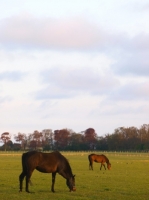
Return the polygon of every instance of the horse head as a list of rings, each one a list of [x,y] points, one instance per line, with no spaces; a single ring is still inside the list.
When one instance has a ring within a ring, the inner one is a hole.
[[[75,175],[71,176],[73,177],[67,179],[66,182],[67,185],[70,190],[70,193],[72,191],[76,191],[75,184]]]
[[[107,167],[110,171],[111,167],[111,163],[108,163],[107,166]]]

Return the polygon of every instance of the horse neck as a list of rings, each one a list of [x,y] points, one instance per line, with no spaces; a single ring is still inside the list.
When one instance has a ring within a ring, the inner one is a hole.
[[[68,162],[68,168],[67,166],[66,172],[67,178],[69,178],[73,176],[71,168]]]
[[[70,163],[67,163],[64,169],[62,169],[64,170],[59,173],[66,179],[68,179],[72,177],[73,176],[71,168],[69,164]]]
[[[59,173],[66,179],[70,179],[73,175],[71,171],[69,171],[69,172],[64,170]]]
[[[105,156],[106,163],[109,164],[109,159]]]

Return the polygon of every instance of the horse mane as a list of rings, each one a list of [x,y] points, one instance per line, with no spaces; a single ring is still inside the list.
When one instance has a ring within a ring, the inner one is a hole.
[[[103,154],[101,155],[104,156],[106,160],[106,163],[109,163],[109,159]]]
[[[67,168],[72,175],[72,170],[70,166],[70,164],[67,158],[62,155],[59,151],[55,151],[55,153],[59,154],[62,159],[63,157],[63,160],[67,166]]]

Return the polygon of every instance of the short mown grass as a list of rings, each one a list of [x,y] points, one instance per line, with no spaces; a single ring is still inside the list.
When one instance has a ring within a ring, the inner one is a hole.
[[[41,173],[35,170],[33,174],[31,179],[33,184],[30,188],[31,193],[26,193],[24,189],[22,193],[19,193],[19,175],[22,171],[21,160],[21,153],[10,153],[0,154],[0,199],[3,200],[46,200],[89,200],[101,199],[102,200],[114,200],[118,199],[123,200],[147,200],[149,197],[149,178],[148,174],[149,168],[149,153],[110,153],[108,152],[104,153],[109,159],[112,165],[111,170],[100,170],[99,168],[100,164],[94,163],[94,171],[89,170],[88,161],[87,157],[89,153],[83,152],[74,153],[68,152],[60,152],[68,159],[71,166],[73,172],[76,176],[76,192],[72,192],[70,193],[66,185],[66,182],[64,178],[57,174],[55,186],[55,193],[50,192],[51,182],[51,174],[47,174]],[[24,181],[24,188],[25,186],[25,179]]]

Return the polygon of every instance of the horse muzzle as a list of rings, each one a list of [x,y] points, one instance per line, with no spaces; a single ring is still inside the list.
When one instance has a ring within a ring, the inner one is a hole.
[[[72,192],[76,191],[76,188],[74,187],[73,186],[72,190],[69,191]]]

